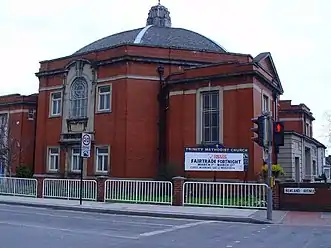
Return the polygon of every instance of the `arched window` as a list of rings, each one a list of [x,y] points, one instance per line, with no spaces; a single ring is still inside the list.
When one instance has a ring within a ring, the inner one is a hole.
[[[73,118],[83,118],[87,117],[88,91],[87,82],[82,78],[77,78],[73,83],[72,81],[70,92],[70,117]]]

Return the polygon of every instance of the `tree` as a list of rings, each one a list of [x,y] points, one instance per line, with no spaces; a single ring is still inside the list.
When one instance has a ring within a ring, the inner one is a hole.
[[[330,141],[331,143],[331,112],[328,111],[324,113],[324,117],[323,132],[325,132],[325,136],[323,135],[324,137],[322,138],[327,138],[329,143]]]
[[[7,176],[7,175],[11,176],[12,174],[12,168],[15,163],[19,158],[21,153],[21,145],[19,140],[17,139],[12,135],[10,125],[9,126],[7,120],[2,119],[1,121],[0,119],[0,162],[1,174]]]

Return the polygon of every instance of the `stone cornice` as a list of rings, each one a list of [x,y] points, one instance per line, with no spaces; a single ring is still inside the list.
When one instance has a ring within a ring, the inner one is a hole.
[[[314,138],[312,137],[307,136],[297,132],[293,131],[284,131],[285,135],[288,134],[292,134],[302,138],[309,142],[314,144],[319,147],[321,147],[325,149],[326,149],[326,146]]]
[[[61,57],[54,59],[40,61],[40,63],[42,63],[53,62],[71,58],[75,59],[79,57],[77,56],[82,56],[92,54],[96,54],[109,50],[114,50],[120,48],[132,48],[130,47],[136,48],[138,47],[145,48],[160,49],[161,51],[170,50],[178,51],[195,52],[202,52],[208,54],[218,54],[220,53],[201,49],[193,49],[177,47],[172,47],[174,48],[156,46],[144,44],[119,44],[109,48],[109,47],[96,50],[92,52],[76,53],[67,56]],[[226,54],[231,55],[243,57],[248,57],[252,59],[253,60],[254,58],[249,54],[226,52]]]
[[[6,102],[0,103],[0,107],[18,106],[36,106],[37,104],[37,100],[36,102],[30,101],[19,101],[15,102]]]
[[[141,56],[123,56],[119,57],[113,58],[107,60],[95,61],[94,63],[97,67],[107,65],[124,62],[128,62],[131,61],[148,63],[163,64],[177,65],[188,66],[194,66],[206,64],[211,64],[208,62],[201,61],[179,60],[175,60],[159,58],[153,58]],[[64,68],[62,69],[57,69],[46,71],[41,71],[34,74],[38,77],[38,78],[43,77],[51,76],[65,73],[66,71]]]
[[[279,113],[283,113],[296,114],[306,114],[311,120],[315,120],[315,119],[312,114],[312,113],[304,109],[279,109]]]
[[[170,80],[169,83],[174,84],[188,83],[202,81],[215,80],[230,77],[236,77],[250,75],[255,76],[259,79],[260,79],[263,85],[268,88],[272,91],[276,91],[278,94],[282,94],[281,89],[277,88],[271,81],[267,79],[264,75],[257,71],[251,70],[247,71],[244,71],[240,72],[223,74],[208,76],[197,77],[186,79]]]

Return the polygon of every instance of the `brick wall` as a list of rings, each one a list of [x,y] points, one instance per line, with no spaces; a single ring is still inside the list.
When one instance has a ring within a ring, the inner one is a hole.
[[[331,211],[331,183],[324,184],[326,183],[278,183],[274,189],[274,208],[277,209],[278,205],[280,210],[310,211]],[[311,188],[315,189],[315,194],[292,194],[284,193],[285,188]]]
[[[279,198],[280,194],[279,195],[280,187],[280,183],[277,181],[275,181],[275,184],[273,188],[273,208],[274,210],[278,210],[280,207],[280,196]]]

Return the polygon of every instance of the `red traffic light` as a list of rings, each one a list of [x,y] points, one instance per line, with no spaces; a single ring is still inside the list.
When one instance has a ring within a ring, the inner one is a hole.
[[[274,144],[276,147],[283,146],[284,146],[284,123],[280,121],[276,121],[278,122],[274,122]]]
[[[277,122],[276,128],[276,132],[281,132],[281,125],[278,123]]]
[[[284,132],[284,126],[282,122],[275,122],[274,129],[275,133],[280,133]]]

